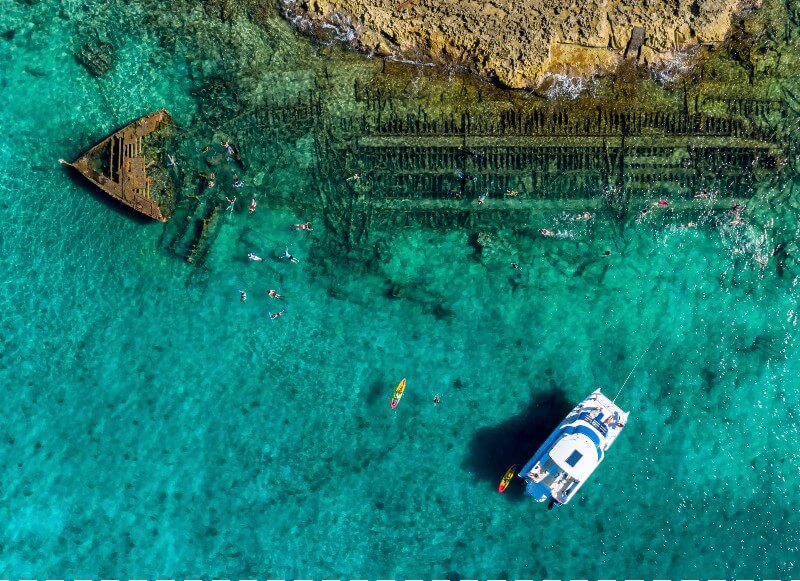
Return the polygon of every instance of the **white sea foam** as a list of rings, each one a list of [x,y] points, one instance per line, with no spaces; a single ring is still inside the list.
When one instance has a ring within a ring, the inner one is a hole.
[[[694,54],[694,50],[690,47],[676,47],[669,58],[660,61],[650,68],[650,72],[655,81],[661,85],[666,86],[674,83],[678,80],[691,69]]]

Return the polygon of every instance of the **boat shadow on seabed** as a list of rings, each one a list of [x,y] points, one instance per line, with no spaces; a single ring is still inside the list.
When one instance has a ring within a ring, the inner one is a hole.
[[[528,404],[521,412],[496,426],[484,428],[477,431],[469,443],[470,453],[462,466],[481,480],[485,480],[495,486],[506,470],[513,464],[520,465],[535,452],[574,406],[567,398],[565,392],[557,388],[551,388],[545,392],[533,396]],[[505,494],[518,500],[523,498],[525,490],[521,479],[514,479]]]

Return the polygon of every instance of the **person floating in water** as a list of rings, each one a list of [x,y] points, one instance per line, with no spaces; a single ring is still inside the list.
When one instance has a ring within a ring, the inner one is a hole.
[[[229,162],[231,157],[236,157],[236,151],[234,147],[230,142],[227,138],[222,144],[222,145],[225,150],[228,157]]]
[[[519,264],[516,262],[512,262],[511,264],[511,268],[517,270],[520,268]]]
[[[359,173],[356,173],[351,176],[347,178],[346,177],[346,181],[356,181],[360,180],[361,177]]]
[[[282,299],[285,297],[284,296],[280,294],[275,290],[270,289],[268,292],[268,296],[275,299]]]
[[[297,231],[312,231],[311,224],[310,222],[304,222],[306,223],[296,224],[293,225],[293,229]]]
[[[511,190],[507,190],[505,194],[505,197],[513,197],[515,198],[519,196],[519,191],[513,189]]]
[[[168,159],[167,167],[177,167],[177,163],[173,155],[172,155],[168,153],[166,155]]]
[[[256,209],[257,203],[255,198],[252,198],[251,203],[249,208],[249,212],[250,214],[254,213]]]
[[[264,260],[260,257],[251,252],[247,254],[249,260],[259,262]]]
[[[214,174],[213,172],[208,175],[202,173],[198,174],[203,178],[207,180],[207,187],[210,189],[214,187],[215,185],[215,172]]]
[[[286,313],[286,309],[282,309],[275,313],[271,313],[270,311],[269,315],[270,319],[274,321],[275,320],[285,315]]]
[[[245,290],[240,290],[240,301],[243,303],[245,303],[247,299],[247,295]]]
[[[592,220],[593,216],[590,212],[585,212],[575,215],[572,220],[579,221],[587,221]]]
[[[466,182],[471,181],[477,181],[477,177],[471,175],[466,173],[462,169],[457,169],[456,173],[456,177],[458,178],[461,183],[462,187]]]
[[[540,229],[538,230],[539,234],[540,234],[544,236],[554,236],[554,232],[552,230],[546,229]]]
[[[233,173],[233,187],[239,189],[237,188],[242,188],[244,184],[243,183],[239,178],[237,174]]]
[[[662,199],[659,200],[658,205],[658,206],[663,208],[668,206],[668,202],[667,200],[662,198]]]
[[[439,394],[435,394],[433,400],[434,405],[439,405],[437,404],[441,403],[441,399]]]
[[[232,199],[226,197],[226,198],[229,203],[229,205],[226,210],[232,213],[234,209],[234,206],[236,201],[236,197],[235,195]]]
[[[486,199],[488,194],[488,192],[479,196],[477,200],[478,204],[481,205],[485,204]]]
[[[607,250],[604,250],[601,256],[604,257],[610,256],[611,254],[611,250],[609,249],[605,249]]]
[[[296,264],[300,261],[292,255],[288,250],[288,247],[286,247],[284,252],[279,258],[283,259],[287,259],[291,262]]]
[[[473,158],[477,158],[480,154],[468,148],[462,144],[458,146],[458,150],[457,155],[460,156],[469,156]]]

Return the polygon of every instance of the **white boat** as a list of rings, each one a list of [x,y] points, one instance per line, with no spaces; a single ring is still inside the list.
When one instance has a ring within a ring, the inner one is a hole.
[[[526,492],[538,502],[550,501],[548,508],[568,503],[603,460],[606,452],[616,439],[627,422],[628,414],[597,389],[575,407],[559,425],[518,474],[526,480]]]

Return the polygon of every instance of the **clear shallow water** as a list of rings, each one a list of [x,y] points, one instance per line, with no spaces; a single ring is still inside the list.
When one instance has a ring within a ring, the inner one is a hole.
[[[131,219],[56,165],[139,114],[167,105],[180,124],[197,124],[198,136],[180,144],[187,176],[202,166],[197,151],[223,136],[238,104],[207,88],[220,70],[257,70],[232,89],[250,99],[308,90],[324,61],[280,22],[265,32],[241,22],[222,30],[198,10],[180,19],[169,38],[170,20],[152,21],[145,5],[81,5],[23,4],[4,1],[4,25],[17,33],[2,45],[0,77],[5,96],[0,125],[8,137],[0,143],[0,257],[0,376],[5,412],[0,423],[0,572],[13,578],[298,577],[420,578],[469,577],[790,577],[797,572],[798,524],[792,501],[797,482],[797,297],[794,275],[771,259],[763,269],[751,257],[763,231],[767,248],[793,238],[796,219],[785,179],[748,202],[747,227],[730,227],[725,212],[701,214],[697,230],[676,227],[697,216],[668,211],[620,227],[601,211],[589,225],[561,222],[559,210],[531,214],[527,229],[493,228],[488,248],[476,258],[471,229],[404,228],[389,231],[377,265],[338,257],[309,187],[315,145],[267,133],[262,161],[247,169],[245,195],[263,195],[258,211],[224,217],[203,268],[189,265],[167,249],[171,228]],[[632,413],[629,426],[574,505],[551,513],[521,497],[519,488],[501,497],[495,486],[509,464],[524,461],[570,406],[598,385],[613,394],[650,344],[619,400]],[[97,81],[71,57],[91,18],[118,47],[114,69]],[[286,294],[287,316],[270,323],[269,287]],[[410,383],[399,410],[390,412],[387,400],[403,375]],[[198,45],[225,33],[237,50],[197,51]],[[570,228],[570,239],[549,239],[533,235],[538,227]],[[272,259],[287,244],[302,261],[298,266]],[[310,217],[316,225],[312,235],[290,231],[289,225]],[[329,66],[346,71],[366,66],[347,56]],[[267,259],[252,265],[243,257],[252,249]],[[326,108],[350,106],[334,93]],[[245,288],[250,300],[241,305],[237,290]]]

